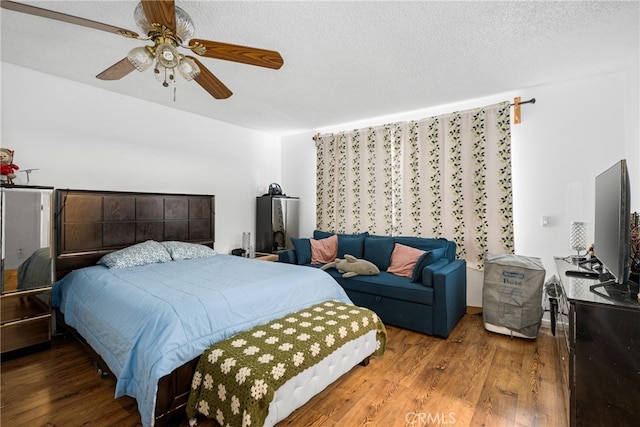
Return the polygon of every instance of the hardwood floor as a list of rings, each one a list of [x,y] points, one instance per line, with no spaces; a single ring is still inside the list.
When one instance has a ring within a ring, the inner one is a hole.
[[[458,426],[568,426],[565,393],[554,338],[548,328],[542,328],[536,340],[513,338],[485,331],[481,314],[466,314],[447,340],[428,336],[389,326],[387,352],[381,357],[372,357],[368,367],[357,366],[282,422],[278,426],[408,426],[417,427],[441,425]],[[71,338],[56,338],[52,349],[1,363],[0,420],[2,426],[36,426],[56,427],[79,426],[140,426],[140,420],[135,401],[127,397],[114,400],[115,381],[110,378],[101,379],[93,368],[93,363],[82,346]],[[214,421],[202,419],[197,424],[202,427],[212,427],[217,425]],[[178,425],[188,427],[186,419]]]

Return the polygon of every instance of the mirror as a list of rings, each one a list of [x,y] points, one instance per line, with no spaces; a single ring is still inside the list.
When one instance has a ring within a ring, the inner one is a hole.
[[[49,188],[20,186],[3,186],[1,194],[1,215],[0,238],[2,242],[2,252],[0,282],[0,290],[2,294],[51,286],[53,282],[52,243],[52,224],[51,211],[53,190]]]

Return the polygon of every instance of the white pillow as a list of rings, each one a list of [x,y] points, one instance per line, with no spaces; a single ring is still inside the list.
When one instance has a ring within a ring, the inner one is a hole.
[[[166,241],[161,243],[170,255],[173,260],[179,260],[210,257],[217,255],[216,251],[209,247],[203,245],[177,241]]]

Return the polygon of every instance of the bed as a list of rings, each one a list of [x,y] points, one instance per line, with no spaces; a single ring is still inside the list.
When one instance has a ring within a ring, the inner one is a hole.
[[[173,418],[183,415],[199,356],[212,344],[283,316],[328,300],[351,303],[341,287],[324,272],[297,266],[253,260],[222,254],[199,258],[173,259],[125,268],[111,268],[95,264],[107,254],[120,254],[124,248],[144,246],[150,241],[160,245],[170,241],[214,247],[215,196],[73,190],[56,190],[56,283],[53,290],[53,303],[64,326],[86,345],[100,367],[117,377],[115,396],[129,395],[137,400],[143,426],[166,425]],[[365,350],[351,353],[352,362],[342,368],[343,373],[375,351],[368,343]],[[270,422],[276,422],[304,402],[293,404],[280,396],[279,404],[285,408]],[[312,396],[317,390],[308,392]]]

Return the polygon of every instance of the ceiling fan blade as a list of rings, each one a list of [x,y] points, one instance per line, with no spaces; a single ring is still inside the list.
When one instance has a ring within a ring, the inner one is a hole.
[[[153,24],[156,23],[164,26],[170,30],[175,34],[176,30],[176,22],[175,5],[174,0],[142,0],[141,2],[149,24]]]
[[[6,9],[23,13],[56,20],[100,30],[126,36],[132,38],[140,38],[139,34],[133,31],[95,21],[66,14],[25,4],[7,0],[1,0],[1,7]]]
[[[194,79],[197,83],[216,99],[225,99],[230,97],[233,93],[216,77],[197,59],[190,56],[186,56],[195,62],[201,71]]]
[[[279,69],[283,64],[283,59],[278,52],[250,47],[198,39],[191,39],[189,46],[196,54],[207,57],[237,62],[275,69]]]
[[[99,74],[95,77],[102,80],[118,80],[132,72],[135,68],[126,57]]]

